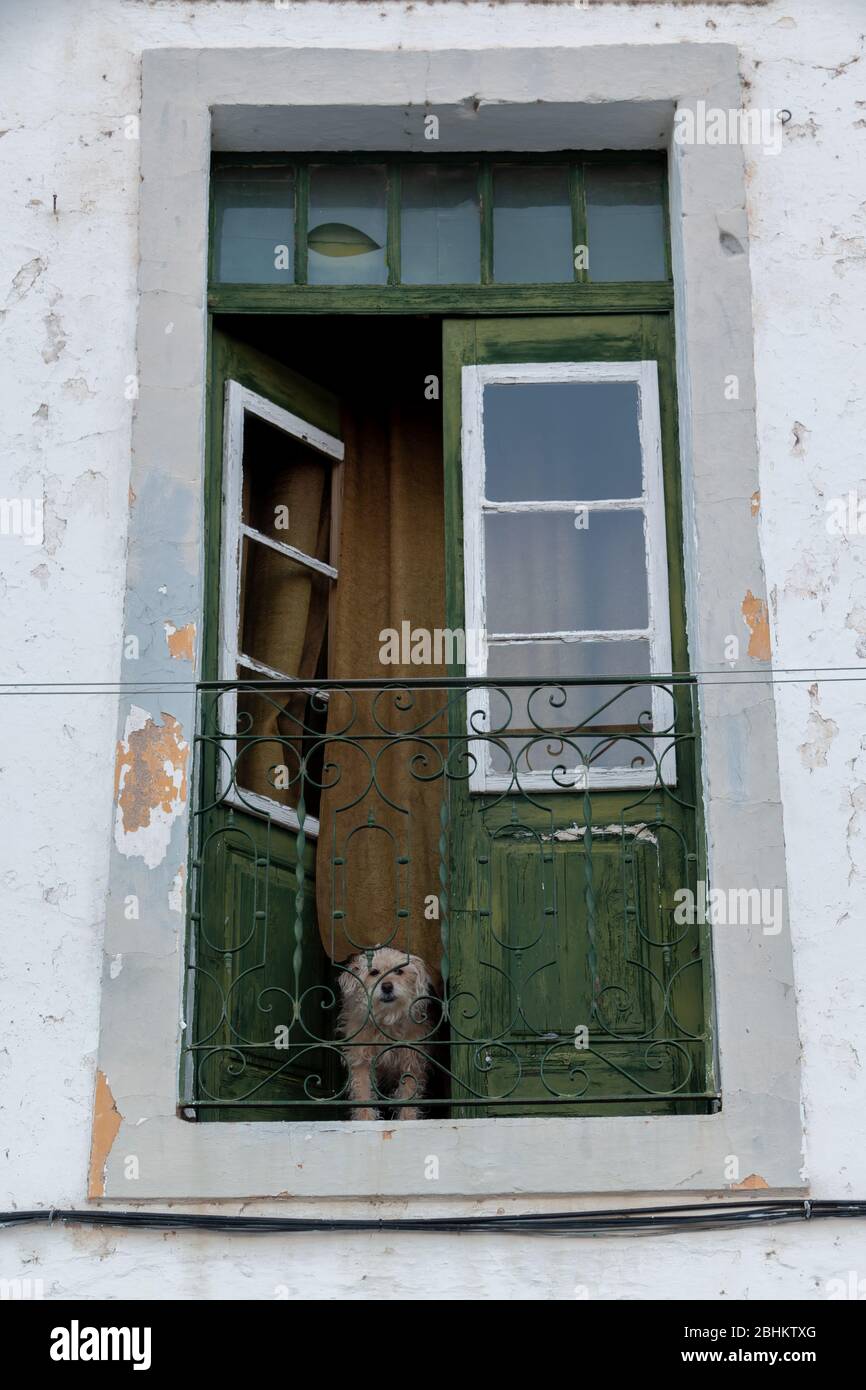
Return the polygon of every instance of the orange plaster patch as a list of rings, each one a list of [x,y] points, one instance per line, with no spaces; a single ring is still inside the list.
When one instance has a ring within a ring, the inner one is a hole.
[[[88,1192],[89,1198],[100,1198],[105,1194],[105,1169],[110,1152],[119,1131],[122,1117],[117,1110],[113,1095],[104,1073],[98,1069],[97,1075],[93,1117]]]
[[[760,509],[760,490],[756,490],[751,496],[750,503],[751,516],[755,517],[758,513]]]
[[[768,1190],[769,1186],[762,1176],[755,1174],[751,1174],[741,1182],[732,1185],[732,1190],[747,1190],[764,1189]]]
[[[768,608],[766,600],[758,598],[749,589],[740,608],[750,632],[748,655],[759,660],[769,661],[771,656]]]
[[[173,717],[163,713],[164,724],[158,725],[148,717],[141,727],[131,729],[126,739],[118,741],[116,759],[115,795],[119,809],[124,833],[129,834],[149,826],[154,813],[161,810],[167,817],[174,817],[187,798],[187,768],[189,745],[183,738],[181,724]]]
[[[194,659],[194,654],[196,630],[195,623],[190,623],[179,629],[169,622],[165,622],[164,626],[169,654],[172,659],[186,660],[192,663]]]

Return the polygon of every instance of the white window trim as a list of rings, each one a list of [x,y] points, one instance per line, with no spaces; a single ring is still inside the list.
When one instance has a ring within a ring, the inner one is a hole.
[[[236,681],[240,665],[287,684],[307,688],[303,682],[245,654],[240,648],[240,562],[242,541],[245,537],[274,549],[285,556],[335,580],[337,569],[291,546],[276,541],[242,522],[244,416],[248,412],[271,424],[335,462],[344,461],[344,442],[230,378],[225,389],[219,664],[220,680]],[[218,763],[218,789],[221,800],[247,812],[265,815],[288,829],[296,831],[302,829],[296,811],[267,796],[235,785],[230,769],[235,766],[237,743],[233,738],[221,742]],[[227,690],[220,706],[230,729],[237,728],[237,690]],[[303,828],[307,837],[318,837],[320,824],[316,817],[306,817]]]
[[[620,362],[575,362],[464,365],[461,385],[464,530],[465,619],[467,629],[478,638],[467,645],[467,677],[487,677],[488,642],[494,638],[513,644],[542,641],[621,640],[644,637],[650,644],[650,675],[670,676],[672,663],[661,440],[657,369],[655,360]],[[488,634],[486,618],[484,515],[488,513],[573,512],[585,508],[590,511],[642,510],[647,557],[648,621],[645,629]],[[487,502],[484,492],[483,392],[487,385],[531,383],[535,382],[634,382],[638,388],[638,417],[643,490],[640,497],[627,499]],[[672,743],[654,743],[660,764],[649,768],[570,768],[568,785],[559,785],[546,772],[504,773],[492,769],[490,742],[483,740],[469,746],[474,758],[469,790],[476,793],[509,791],[518,780],[522,789],[552,792],[621,787],[650,788],[662,778],[666,786],[676,784]],[[653,726],[662,730],[672,723],[672,701],[662,688],[651,686]],[[469,730],[490,727],[490,701],[486,690],[474,691]]]

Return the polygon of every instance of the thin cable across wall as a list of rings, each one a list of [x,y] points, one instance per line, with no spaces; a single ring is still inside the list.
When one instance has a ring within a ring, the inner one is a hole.
[[[0,1213],[0,1228],[39,1224],[68,1224],[159,1231],[208,1231],[233,1234],[390,1233],[506,1234],[580,1236],[668,1233],[819,1219],[849,1219],[866,1217],[866,1200],[840,1200],[783,1199],[777,1200],[674,1205],[579,1212],[404,1218],[302,1218],[138,1211],[47,1209]]]

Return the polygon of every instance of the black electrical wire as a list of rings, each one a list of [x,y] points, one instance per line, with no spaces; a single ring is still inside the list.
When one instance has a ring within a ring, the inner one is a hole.
[[[650,677],[598,677],[591,683],[599,685],[682,685],[694,687],[768,685],[774,686],[843,683],[859,683],[866,679],[866,666],[799,667],[795,668],[772,667],[765,671],[746,669],[738,672],[720,667],[687,672],[655,673]],[[289,685],[272,679],[235,682],[194,680],[186,678],[169,679],[163,678],[107,681],[0,682],[0,696],[17,695],[36,697],[55,695],[162,696],[208,693],[218,694],[221,689],[235,688],[264,693],[273,688],[284,689]],[[330,688],[356,690],[473,689],[506,684],[504,680],[479,677],[466,683],[463,678],[393,677],[315,681],[312,686],[323,691]],[[546,687],[559,684],[555,679],[513,678],[507,680],[507,686],[535,685]]]
[[[54,1209],[0,1212],[0,1227],[55,1223],[163,1231],[190,1230],[240,1234],[277,1234],[401,1232],[542,1234],[571,1236],[627,1234],[633,1232],[656,1233],[820,1219],[849,1219],[866,1217],[866,1200],[842,1200],[782,1199],[776,1200],[675,1205],[580,1212],[405,1218],[301,1218],[138,1211]]]

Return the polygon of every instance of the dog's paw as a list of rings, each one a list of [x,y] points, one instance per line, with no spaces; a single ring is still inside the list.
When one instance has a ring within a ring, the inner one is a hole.
[[[361,1120],[378,1120],[380,1117],[378,1110],[367,1107],[356,1110],[354,1118]]]
[[[421,1112],[419,1108],[415,1107],[401,1107],[398,1111],[398,1118],[404,1120],[417,1120],[421,1118]]]

